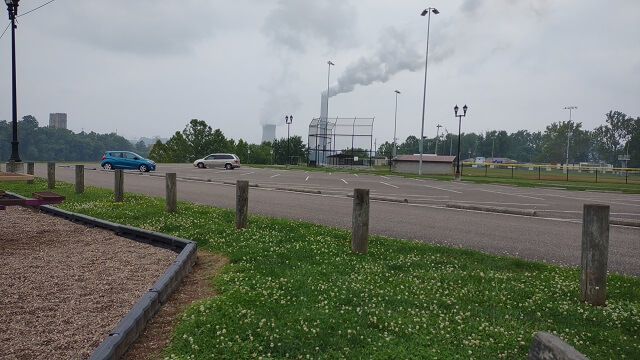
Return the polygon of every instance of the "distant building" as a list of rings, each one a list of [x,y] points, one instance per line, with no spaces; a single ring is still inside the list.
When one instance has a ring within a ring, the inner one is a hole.
[[[453,164],[457,156],[442,156],[427,154],[423,154],[422,160],[423,164],[423,174],[453,174]],[[400,155],[392,159],[393,172],[408,173],[419,173],[419,166],[420,154],[416,155]]]
[[[58,128],[67,129],[67,114],[65,113],[50,113],[49,122],[49,127],[54,128]]]

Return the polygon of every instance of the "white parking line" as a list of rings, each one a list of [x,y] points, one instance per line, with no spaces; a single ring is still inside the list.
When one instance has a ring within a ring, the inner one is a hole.
[[[387,185],[388,186],[390,186],[395,188],[399,188],[399,187],[394,185],[383,182],[380,183]]]
[[[254,174],[256,172],[248,172],[250,173],[245,173],[241,174],[241,176]]]
[[[388,177],[384,176],[381,175],[381,177],[385,179],[390,179]]]
[[[447,189],[434,186],[428,185],[421,185],[423,186],[440,190],[445,191],[461,194],[462,192]]]
[[[309,178],[309,177],[308,175],[305,180],[306,182]]]
[[[348,184],[348,182],[343,179],[340,179],[346,184]]]
[[[359,177],[358,174],[353,174],[357,177]]]
[[[273,178],[281,175],[282,174],[277,174],[272,176],[269,178]]]

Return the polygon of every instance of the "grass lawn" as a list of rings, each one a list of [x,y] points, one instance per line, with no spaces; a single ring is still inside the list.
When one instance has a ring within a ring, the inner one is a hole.
[[[193,304],[183,312],[166,353],[167,358],[317,358],[522,359],[526,357],[533,334],[537,331],[553,332],[592,359],[611,359],[636,358],[640,352],[640,279],[613,274],[609,276],[607,306],[597,308],[579,302],[579,270],[483,254],[477,252],[372,236],[367,256],[351,254],[349,250],[350,232],[297,221],[250,216],[248,230],[234,230],[234,212],[190,203],[180,203],[178,213],[164,213],[164,199],[126,193],[124,203],[114,203],[111,191],[89,187],[84,195],[75,195],[72,184],[58,182],[55,191],[68,196],[61,208],[112,221],[170,234],[196,241],[201,249],[226,255],[231,261],[212,281],[219,295]],[[34,191],[46,191],[46,180],[36,179],[35,184],[2,183],[3,189],[27,195]],[[521,241],[536,241],[532,237]]]

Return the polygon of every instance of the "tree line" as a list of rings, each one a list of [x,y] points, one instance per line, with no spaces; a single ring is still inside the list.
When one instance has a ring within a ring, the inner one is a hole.
[[[99,161],[106,150],[122,150],[133,151],[143,156],[149,154],[144,142],[133,144],[123,137],[113,133],[109,134],[100,134],[93,132],[87,133],[83,132],[77,133],[67,129],[44,127],[40,127],[37,120],[34,116],[26,115],[17,124],[18,128],[19,156],[24,161]],[[2,119],[0,123],[0,161],[5,162],[11,157],[12,123]]]
[[[182,131],[177,131],[165,144],[159,140],[149,148],[143,141],[133,144],[118,134],[75,133],[70,130],[38,126],[37,118],[27,114],[18,123],[20,157],[25,161],[98,161],[106,150],[128,150],[161,163],[190,163],[211,153],[234,153],[239,156],[242,163],[265,164],[285,164],[290,156],[294,163],[306,164],[309,150],[299,135],[291,136],[288,145],[287,137],[259,144],[250,144],[242,139],[236,141],[225,136],[220,129],[214,129],[203,120],[192,119]],[[569,143],[569,163],[604,163],[621,166],[617,156],[628,154],[631,160],[627,166],[640,168],[640,117],[634,119],[619,111],[611,111],[605,115],[605,123],[591,131],[583,129],[581,122],[562,121],[549,124],[544,131],[534,132],[522,130],[509,134],[505,131],[487,131],[483,134],[461,133],[461,158],[490,157],[510,158],[519,162],[552,163],[565,163]],[[457,155],[457,135],[447,132],[436,138],[424,138],[424,154]],[[0,123],[0,160],[7,161],[11,155],[12,125],[3,119]],[[403,142],[397,144],[397,154],[419,154],[418,137],[411,135]],[[387,156],[391,154],[392,143],[386,142],[378,147],[376,155]],[[355,149],[361,157],[368,157],[367,150]],[[351,153],[352,149],[344,149],[345,153]]]
[[[287,138],[277,139],[271,142],[264,142],[260,144],[250,144],[244,140],[227,139],[220,129],[214,129],[203,120],[192,119],[182,131],[178,131],[165,143],[157,140],[149,154],[150,158],[159,163],[190,163],[212,153],[232,153],[239,156],[241,163],[264,164],[286,164],[288,158],[287,154],[301,164],[305,164],[307,157],[306,146],[302,141],[301,136],[290,136],[288,148]]]
[[[567,121],[555,122],[547,126],[544,131],[534,132],[522,130],[509,134],[505,131],[487,131],[483,134],[469,133],[461,133],[460,156],[462,160],[475,157],[496,158],[510,158],[519,162],[548,163],[566,163],[568,146],[569,163],[603,163],[621,166],[618,156],[628,154],[630,158],[629,167],[640,167],[640,117],[634,119],[619,111],[611,111],[605,115],[605,123],[590,131],[583,129],[581,122]],[[443,155],[457,155],[457,134],[446,132],[435,138],[425,138],[423,153]],[[419,139],[411,134],[404,142],[396,144],[398,154],[419,154]],[[379,155],[390,156],[393,143],[385,142],[376,149]]]

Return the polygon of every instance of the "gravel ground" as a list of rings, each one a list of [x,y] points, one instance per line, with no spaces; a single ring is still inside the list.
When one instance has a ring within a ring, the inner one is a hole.
[[[109,231],[84,226],[18,206],[8,206],[0,215],[0,359],[86,359],[134,304],[177,257],[177,253],[120,237]]]

